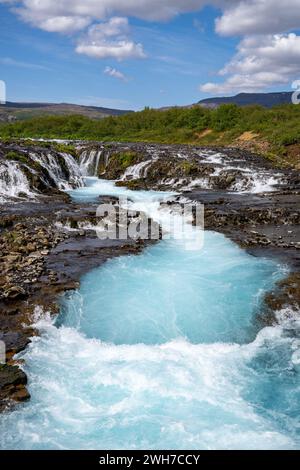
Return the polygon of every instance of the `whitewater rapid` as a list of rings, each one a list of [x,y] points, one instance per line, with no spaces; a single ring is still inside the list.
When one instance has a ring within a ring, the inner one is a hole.
[[[147,249],[139,256],[125,256],[112,260],[84,276],[79,290],[63,296],[60,315],[55,321],[37,308],[35,323],[41,333],[20,356],[26,360],[25,369],[28,374],[31,401],[0,417],[0,448],[30,449],[299,449],[299,342],[295,332],[299,332],[300,324],[281,311],[278,326],[262,328],[257,319],[264,293],[286,274],[286,268],[270,260],[250,256],[219,233],[206,232],[203,250],[187,251],[181,240],[164,240]],[[94,178],[87,181],[87,186],[71,193],[76,201],[94,201],[100,195],[128,195],[133,208],[146,211],[162,223],[164,219],[159,207],[162,199],[173,195],[153,192],[134,192]]]
[[[35,197],[30,187],[29,182],[26,176],[22,171],[18,162],[8,161],[4,162],[0,165],[0,203],[6,202],[7,198],[17,198],[21,194],[29,199]]]

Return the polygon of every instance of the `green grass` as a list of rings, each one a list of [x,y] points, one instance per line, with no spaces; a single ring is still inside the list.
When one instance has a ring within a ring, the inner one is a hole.
[[[15,161],[26,164],[28,163],[28,160],[26,156],[22,154],[15,151],[8,151],[6,155],[6,159]]]
[[[67,143],[67,144],[55,142],[39,141],[35,141],[28,138],[27,140],[22,142],[27,146],[33,146],[52,149],[56,150],[57,152],[64,153],[68,153],[74,156],[77,156],[77,152],[75,146],[71,144]]]
[[[108,166],[106,168],[106,173],[110,175],[111,178],[115,179],[119,177],[127,168],[139,162],[141,157],[135,152],[131,151],[127,151],[125,152],[121,152],[113,154],[109,160]],[[100,172],[104,169],[100,168],[99,170]]]
[[[214,110],[206,109],[198,106],[191,108],[173,108],[164,111],[160,111],[147,108],[140,112],[114,117],[110,116],[102,120],[93,120],[80,115],[62,116],[46,116],[9,124],[0,124],[0,135],[1,139],[22,138],[34,138],[41,137],[49,139],[54,138],[91,140],[107,142],[116,141],[130,141],[224,146],[237,144],[237,139],[246,132],[251,132],[258,135],[253,141],[253,149],[283,165],[289,163],[289,146],[300,144],[300,106],[290,104],[267,109],[257,106],[239,107],[235,105],[223,105]],[[59,151],[66,151],[70,152],[71,146],[57,144]],[[262,143],[267,143],[267,149],[263,149]],[[127,165],[126,158],[123,163]],[[204,133],[209,128],[209,133]]]
[[[41,165],[37,162],[32,161],[28,156],[28,155],[13,150],[6,152],[5,157],[6,159],[10,160],[30,166],[37,170],[37,171],[41,169]]]
[[[127,169],[130,165],[131,166],[137,162],[138,156],[135,152],[128,151],[126,152],[118,153],[116,156],[117,160],[119,160],[120,164],[123,169]]]

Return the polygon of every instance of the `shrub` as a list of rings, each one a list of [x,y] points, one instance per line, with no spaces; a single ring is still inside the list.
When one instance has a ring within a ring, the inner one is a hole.
[[[16,161],[21,163],[28,164],[28,159],[25,155],[12,150],[6,154],[6,159]]]

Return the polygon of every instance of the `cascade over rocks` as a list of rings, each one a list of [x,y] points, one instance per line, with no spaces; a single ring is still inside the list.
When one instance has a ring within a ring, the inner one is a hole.
[[[12,201],[20,199],[35,199],[39,193],[46,194],[55,191],[70,189],[82,186],[83,182],[82,175],[76,158],[72,154],[65,151],[60,151],[59,148],[54,146],[50,148],[37,144],[14,143],[6,144],[0,143],[0,201]]]
[[[269,161],[246,152],[239,151],[235,149],[209,149],[192,147],[180,145],[165,145],[136,143],[132,144],[113,143],[109,144],[96,143],[78,145],[80,168],[85,176],[100,176],[107,179],[119,180],[118,185],[127,187],[131,189],[154,189],[169,190],[173,188],[181,190],[192,188],[219,190],[226,190],[234,192],[251,192],[256,193],[273,191],[286,185],[297,186],[299,178],[298,172],[290,170],[276,170],[272,168]]]
[[[278,289],[266,297],[266,312],[262,312],[262,317],[269,324],[275,321],[275,316],[267,313],[286,306],[299,310],[300,262],[300,172],[274,169],[268,161],[243,151],[232,149],[207,149],[176,145],[97,143],[76,142],[71,146],[45,142],[0,143],[0,339],[6,343],[7,364],[0,367],[0,411],[14,402],[24,401],[29,398],[26,375],[19,368],[14,356],[25,348],[37,331],[33,327],[36,307],[53,314],[58,312],[57,300],[60,293],[77,288],[81,275],[113,257],[129,253],[138,254],[147,243],[142,240],[99,240],[93,227],[97,224],[96,209],[99,204],[113,203],[117,207],[118,199],[103,195],[94,204],[74,203],[64,191],[84,186],[84,177],[96,177],[117,180],[116,184],[135,190],[148,189],[175,191],[179,193],[175,204],[182,197],[205,205],[205,228],[224,233],[252,254],[277,256],[291,267],[290,276],[278,285]]]

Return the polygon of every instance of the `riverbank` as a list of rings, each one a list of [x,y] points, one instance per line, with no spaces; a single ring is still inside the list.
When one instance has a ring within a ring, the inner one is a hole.
[[[176,188],[184,198],[203,205],[205,209],[205,229],[219,232],[224,234],[252,255],[258,257],[262,256],[277,259],[290,268],[290,274],[286,280],[278,284],[276,291],[266,297],[265,324],[272,324],[276,319],[274,312],[284,308],[289,309],[296,314],[300,311],[300,180],[298,170],[286,170],[280,171],[272,166],[269,161],[245,151],[215,148],[211,154],[201,157],[201,153],[209,150],[196,148],[190,150],[187,158],[183,163],[181,157],[184,153],[184,147],[173,148],[173,155],[168,155],[168,147],[164,146],[160,157],[150,164],[149,153],[144,158],[145,166],[142,161],[134,167],[140,171],[136,173],[134,169],[127,171],[127,175],[120,184],[133,189],[159,189]],[[134,144],[130,150],[140,154]],[[117,172],[113,167],[113,175]]]
[[[34,138],[73,139],[100,140],[108,142],[133,142],[165,144],[188,144],[192,146],[209,146],[223,148],[231,147],[245,151],[251,151],[270,161],[272,165],[282,168],[291,167],[299,169],[300,146],[299,133],[299,117],[300,107],[292,104],[277,106],[271,109],[255,106],[241,107],[229,104],[212,109],[195,106],[184,108],[175,107],[163,110],[156,110],[147,108],[140,112],[130,113],[126,115],[98,120],[89,119],[83,116],[44,116],[37,118],[0,126],[0,138]]]
[[[97,224],[96,214],[97,204],[75,204],[65,199],[47,197],[37,203],[24,202],[20,205],[7,205],[1,209],[2,224],[5,222],[5,228],[0,235],[1,259],[2,272],[0,279],[0,340],[5,341],[7,365],[0,366],[0,411],[9,406],[9,400],[24,401],[30,398],[26,388],[27,380],[25,374],[18,369],[18,362],[13,357],[27,347],[30,338],[38,333],[32,326],[36,308],[56,315],[59,310],[58,301],[61,293],[78,288],[80,279],[86,272],[112,258],[126,254],[139,253],[144,247],[144,241],[100,240],[91,227]]]
[[[212,150],[179,146],[167,146],[136,144],[119,144],[83,143],[77,146],[78,160],[85,164],[72,169],[72,178],[79,177],[80,171],[110,179],[119,178],[118,185],[136,189],[176,191],[180,196],[205,205],[205,224],[208,229],[222,232],[255,256],[266,256],[276,257],[290,268],[290,276],[280,283],[275,291],[266,296],[266,307],[262,313],[263,324],[272,324],[277,321],[274,312],[284,307],[296,313],[299,308],[299,252],[300,189],[298,172],[290,170],[274,170],[270,163],[245,152],[217,149]],[[1,279],[1,337],[7,345],[7,365],[0,368],[0,396],[3,410],[8,403],[8,399],[23,401],[30,397],[26,389],[26,376],[14,363],[14,355],[25,348],[36,331],[31,327],[36,307],[41,307],[46,311],[57,313],[57,300],[62,292],[77,289],[82,275],[111,258],[126,254],[139,254],[145,245],[142,241],[100,241],[91,227],[97,223],[95,213],[99,201],[94,203],[74,202],[58,188],[53,195],[36,183],[37,177],[29,181],[28,191],[40,191],[32,201],[14,194],[15,202],[1,205],[1,260],[4,267]],[[71,169],[62,173],[57,170],[58,186],[62,180],[67,182]],[[35,146],[34,150],[42,162],[40,153],[52,152]],[[40,182],[45,176],[44,169],[34,167],[34,171],[43,172]],[[54,153],[56,160],[60,158],[56,149]]]

